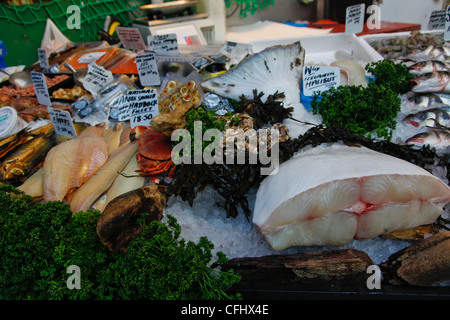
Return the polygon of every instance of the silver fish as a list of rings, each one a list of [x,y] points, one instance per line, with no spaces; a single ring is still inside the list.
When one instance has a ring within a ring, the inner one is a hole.
[[[425,61],[419,61],[408,67],[409,72],[414,75],[421,75],[421,74],[433,72],[438,71],[450,71],[450,62],[435,60],[429,60]]]
[[[440,71],[435,71],[437,72],[425,73],[418,76],[410,81],[412,87],[411,91],[421,93],[450,93],[450,72]]]
[[[450,128],[450,114],[449,116],[450,107],[444,107],[442,108],[436,108],[419,112],[415,114],[411,114],[407,116],[403,119],[403,122],[407,123],[416,127],[423,127],[427,126],[429,127]]]
[[[418,93],[410,92],[406,94],[402,102],[402,109],[408,111],[415,111],[415,112],[429,109],[436,108],[444,107],[450,105],[450,95],[445,94],[429,93]]]
[[[410,138],[405,141],[406,144],[411,145],[421,146],[428,145],[435,148],[447,148],[450,144],[450,130],[434,129],[430,129],[430,130],[423,132],[417,134]]]
[[[441,46],[429,45],[428,47],[424,48],[417,49],[411,50],[409,54],[407,56],[408,59],[415,61],[433,60],[442,61],[447,61],[450,56],[450,48],[446,46]]]

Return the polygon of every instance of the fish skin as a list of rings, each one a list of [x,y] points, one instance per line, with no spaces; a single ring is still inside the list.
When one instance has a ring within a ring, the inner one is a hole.
[[[426,126],[435,127],[450,127],[450,116],[449,112],[450,110],[450,106],[446,106],[448,107],[435,108],[419,112],[415,114],[411,114],[407,116],[402,121],[415,127],[422,127]]]
[[[450,93],[450,73],[443,71],[435,71],[437,72],[424,73],[409,81],[412,87],[411,91],[418,93]]]
[[[404,142],[408,145],[416,145],[421,146],[428,145],[432,147],[439,148],[446,148],[450,146],[450,131],[448,130],[436,129],[432,129],[427,131],[419,133],[409,138]]]
[[[447,61],[450,55],[450,48],[449,48],[445,46],[439,46],[431,45],[423,49],[416,49],[411,51],[407,56],[407,58],[413,61],[419,62],[420,61],[430,60],[441,61]]]
[[[434,72],[439,71],[450,71],[450,63],[446,61],[432,60],[425,60],[423,61],[419,61],[408,67],[409,72],[414,75],[420,75],[426,73]]]
[[[450,103],[450,95],[446,94],[430,93],[417,93],[409,92],[402,101],[402,110],[406,112],[414,112],[421,111],[429,109],[438,108],[448,106]]]

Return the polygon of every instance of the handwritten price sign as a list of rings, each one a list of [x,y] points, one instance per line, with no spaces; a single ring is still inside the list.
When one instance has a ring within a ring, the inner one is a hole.
[[[51,102],[44,74],[39,72],[30,72],[31,77],[34,87],[36,95],[36,97],[39,103],[43,105],[50,106]]]
[[[69,112],[65,110],[62,110],[54,108],[48,107],[48,111],[56,133],[70,138],[76,138],[76,132],[74,128],[72,119]]]

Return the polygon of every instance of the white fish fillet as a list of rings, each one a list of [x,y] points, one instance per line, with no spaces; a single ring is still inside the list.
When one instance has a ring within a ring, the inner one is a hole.
[[[136,139],[135,141],[126,143],[115,150],[108,158],[105,164],[85,183],[75,191],[70,206],[73,213],[88,210],[92,205],[112,184],[117,177],[123,170],[131,158],[138,150],[138,142]]]
[[[450,189],[444,182],[423,169],[406,161],[365,148],[352,147],[337,144],[330,146],[320,146],[301,153],[280,165],[278,172],[264,179],[258,191],[254,211],[253,222],[274,249],[281,250],[291,246],[331,245],[340,247],[353,239],[369,239],[384,233],[410,228],[435,221],[443,211],[442,207],[450,200]]]
[[[105,163],[108,158],[108,147],[104,138],[101,135],[104,128],[95,126],[85,129],[77,138],[65,141],[53,147],[47,154],[43,167],[43,198],[44,202],[53,201],[62,201],[71,192],[82,185],[86,181]]]

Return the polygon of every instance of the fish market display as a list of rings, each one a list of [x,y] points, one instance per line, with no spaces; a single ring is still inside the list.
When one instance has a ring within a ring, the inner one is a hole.
[[[292,246],[332,245],[336,246],[343,245],[353,239],[369,239],[388,232],[410,228],[435,221],[443,212],[442,208],[450,199],[450,188],[442,181],[423,169],[405,161],[361,147],[352,147],[337,144],[330,146],[320,146],[304,152],[281,164],[277,173],[266,178],[262,183],[258,191],[254,211],[253,222],[274,249],[279,250]]]

